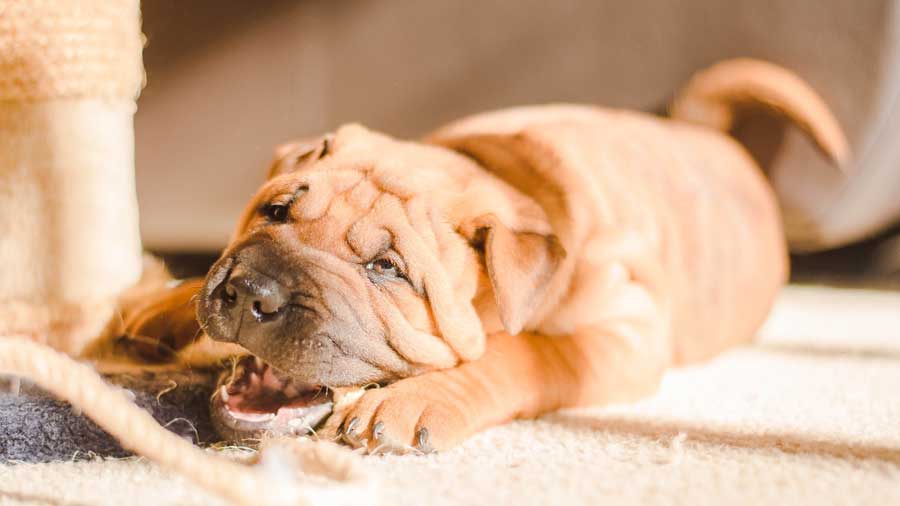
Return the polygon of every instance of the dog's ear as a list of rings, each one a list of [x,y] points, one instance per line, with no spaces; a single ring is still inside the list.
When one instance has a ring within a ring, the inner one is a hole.
[[[268,178],[270,179],[283,174],[299,170],[311,163],[320,159],[328,154],[332,148],[333,137],[330,133],[319,138],[299,140],[278,145],[275,149],[274,157],[268,172]]]
[[[461,231],[478,250],[482,252],[487,273],[491,283],[500,318],[507,332],[514,335],[520,332],[544,300],[552,277],[567,254],[555,235],[515,231],[506,226],[493,213],[477,217],[461,227]]]

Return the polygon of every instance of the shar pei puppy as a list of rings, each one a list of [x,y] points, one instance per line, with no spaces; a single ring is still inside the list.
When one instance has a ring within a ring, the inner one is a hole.
[[[778,204],[763,172],[746,150],[726,134],[737,110],[762,105],[793,122],[838,166],[847,158],[847,145],[838,124],[820,98],[799,78],[771,63],[732,59],[697,75],[673,102],[671,120],[635,112],[574,105],[529,106],[480,114],[447,125],[418,142],[401,141],[356,125],[343,126],[330,135],[280,146],[266,182],[247,205],[231,242],[205,278],[154,292],[126,309],[125,336],[117,340],[145,358],[199,363],[234,355],[212,402],[213,416],[225,436],[236,439],[317,429],[358,447],[446,449],[487,426],[564,407],[631,401],[654,393],[668,368],[708,359],[728,348],[750,341],[765,318],[789,270]]]

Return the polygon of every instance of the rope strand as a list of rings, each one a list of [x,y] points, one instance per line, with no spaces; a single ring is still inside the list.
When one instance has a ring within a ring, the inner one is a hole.
[[[374,496],[368,479],[355,455],[332,444],[286,439],[273,440],[266,443],[256,465],[248,466],[201,450],[160,426],[149,414],[132,403],[121,390],[108,385],[92,368],[46,346],[23,338],[0,338],[0,373],[18,376],[32,381],[42,388],[67,401],[118,440],[122,446],[162,466],[182,475],[203,488],[242,505],[295,506],[319,503],[358,505],[372,502]],[[327,477],[344,485],[317,486],[300,486],[298,479],[304,476],[304,472]]]

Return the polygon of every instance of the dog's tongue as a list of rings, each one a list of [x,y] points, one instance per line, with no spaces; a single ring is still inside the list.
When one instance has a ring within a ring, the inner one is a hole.
[[[286,376],[256,357],[248,356],[240,359],[230,372],[221,378],[216,393],[211,400],[211,418],[218,432],[227,440],[241,442],[256,440],[264,436],[302,435],[311,431],[331,413],[332,405],[331,391],[324,387],[299,383]]]
[[[258,358],[245,356],[238,364],[230,382],[223,386],[222,399],[227,407],[236,414],[277,414],[279,409],[305,406],[313,403],[319,398],[324,401],[326,393],[324,388],[312,385],[298,384],[290,378],[280,374],[273,368]]]

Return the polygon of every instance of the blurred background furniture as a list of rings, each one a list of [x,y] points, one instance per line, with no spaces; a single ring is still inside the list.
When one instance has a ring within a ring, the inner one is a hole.
[[[849,135],[856,155],[851,179],[845,182],[796,131],[786,132],[774,121],[751,117],[737,132],[771,173],[783,202],[791,242],[796,250],[819,250],[868,238],[895,222],[900,212],[900,106],[898,14],[895,1],[731,0],[596,2],[526,0],[518,2],[370,2],[197,0],[190,2],[144,2],[148,83],[136,116],[138,185],[145,245],[162,252],[216,252],[226,243],[239,211],[260,182],[274,143],[333,129],[343,122],[356,121],[398,136],[415,137],[444,122],[472,112],[521,104],[568,101],[663,112],[670,97],[695,71],[726,57],[747,56],[773,61],[797,72],[825,97]],[[855,269],[857,255],[841,260]]]

